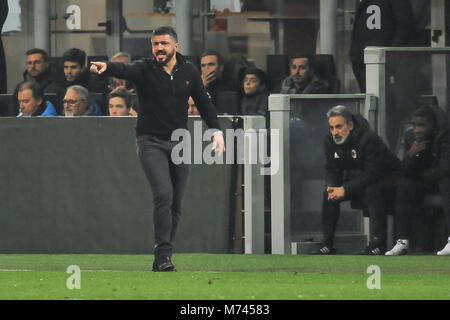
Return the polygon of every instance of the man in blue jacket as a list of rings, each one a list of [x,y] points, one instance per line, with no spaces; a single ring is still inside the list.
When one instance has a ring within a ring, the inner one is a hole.
[[[181,206],[188,175],[188,164],[175,164],[171,158],[171,151],[177,142],[171,140],[172,132],[179,128],[187,129],[188,107],[188,100],[190,95],[194,99],[201,116],[209,127],[216,130],[213,137],[213,148],[219,155],[225,150],[223,137],[215,110],[203,86],[201,77],[195,66],[187,62],[178,51],[179,46],[175,30],[170,27],[161,27],[154,30],[151,40],[153,57],[128,64],[113,62],[92,62],[91,71],[103,75],[132,81],[136,86],[140,106],[136,128],[138,151],[141,164],[152,189],[154,204],[154,226],[155,238],[153,271],[176,271],[171,259],[174,239],[181,212]]]
[[[40,116],[44,117],[53,116],[57,116],[56,110],[53,104],[49,101],[45,101],[43,95],[43,91],[39,84],[33,81],[25,81],[18,84],[15,90],[15,94],[17,99],[17,103],[19,108],[18,113],[19,111],[18,117],[25,117]],[[16,111],[17,114],[17,108]]]

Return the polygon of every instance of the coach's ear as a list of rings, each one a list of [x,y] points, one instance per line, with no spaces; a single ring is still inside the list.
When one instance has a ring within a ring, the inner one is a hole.
[[[353,130],[354,126],[354,125],[353,121],[350,121],[349,123],[349,127],[350,131]]]

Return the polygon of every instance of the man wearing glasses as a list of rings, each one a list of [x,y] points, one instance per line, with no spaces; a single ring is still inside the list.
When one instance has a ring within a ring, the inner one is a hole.
[[[99,116],[102,114],[100,108],[94,100],[90,100],[89,93],[87,89],[82,86],[75,85],[68,88],[64,97],[63,103],[64,113],[65,117],[76,116]]]

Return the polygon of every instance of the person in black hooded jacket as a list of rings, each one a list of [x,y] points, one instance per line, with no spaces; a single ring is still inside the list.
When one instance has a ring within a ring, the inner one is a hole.
[[[364,58],[364,49],[368,46],[393,47],[400,47],[407,46],[410,41],[410,35],[411,29],[414,25],[414,20],[412,12],[412,8],[409,0],[360,0],[355,13],[350,52],[350,57],[354,73],[362,93],[366,91],[366,80]]]
[[[340,203],[347,200],[361,204],[370,219],[370,237],[369,245],[363,253],[374,255],[383,254],[386,249],[386,221],[389,208],[389,198],[395,190],[395,178],[399,172],[400,162],[397,158],[388,148],[377,134],[370,130],[368,121],[359,115],[352,115],[345,106],[340,105],[330,109],[327,114],[330,132],[325,139],[326,171],[326,179],[327,187],[323,196],[322,219],[324,242],[319,251],[320,254],[331,254],[337,252],[333,246],[336,227],[340,213]]]
[[[425,105],[420,107],[412,115],[412,130],[406,131],[404,141],[404,153],[402,163],[402,178],[397,189],[396,208],[396,231],[398,238],[396,245],[385,255],[402,255],[408,252],[411,229],[410,221],[412,216],[419,213],[417,208],[421,208],[422,201],[427,194],[441,194],[449,237],[447,245],[436,254],[440,255],[450,255],[450,129],[445,112],[438,107]]]

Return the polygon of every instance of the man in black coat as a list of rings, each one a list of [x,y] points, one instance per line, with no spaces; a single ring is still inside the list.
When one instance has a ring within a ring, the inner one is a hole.
[[[223,76],[224,64],[223,58],[220,53],[214,50],[209,50],[202,53],[200,57],[200,62],[202,82],[205,87],[207,92],[211,99],[213,104],[217,107],[219,101],[219,97],[220,93],[233,91],[232,86],[225,80]]]
[[[322,79],[320,79],[316,73],[316,64],[313,55],[301,55],[293,57],[290,61],[290,75],[284,79],[281,85],[281,94],[328,94],[333,93],[330,85]]]
[[[26,52],[27,60],[27,70],[24,71],[23,76],[24,81],[33,81],[37,83],[42,90],[43,94],[56,94],[54,98],[49,98],[49,99],[57,110],[58,115],[62,113],[61,103],[60,102],[65,93],[65,89],[56,78],[55,74],[51,70],[49,58],[48,54],[45,50],[37,48],[32,48]]]
[[[25,81],[33,81],[37,82],[44,93],[58,93],[64,91],[64,88],[58,84],[54,76],[51,71],[49,59],[48,54],[45,50],[37,48],[33,48],[26,52],[27,60],[27,70],[24,71],[23,77]]]
[[[362,93],[366,91],[366,80],[364,58],[364,49],[368,46],[393,47],[398,47],[407,46],[409,42],[411,30],[413,26],[413,18],[411,5],[409,0],[360,0],[355,15],[350,52],[350,56],[354,73]]]
[[[402,255],[408,253],[409,240],[411,233],[410,221],[412,216],[419,213],[424,197],[428,194],[441,194],[443,202],[443,207],[446,218],[447,232],[450,236],[450,130],[447,119],[447,115],[437,107],[425,105],[419,108],[413,113],[412,122],[412,129],[405,134],[405,152],[402,162],[402,178],[397,189],[396,208],[396,231],[399,239],[393,249],[387,252],[386,255]],[[450,255],[450,238],[444,248],[436,254],[440,255]]]
[[[367,120],[359,115],[352,115],[344,105],[332,107],[327,113],[330,132],[325,139],[326,169],[326,179],[327,187],[324,192],[322,212],[322,220],[324,243],[318,253],[323,254],[331,254],[337,252],[333,246],[336,227],[340,213],[340,202],[348,200],[360,203],[370,219],[370,238],[369,244],[364,253],[375,255],[384,254],[386,246],[386,222],[389,209],[389,196],[393,195],[396,174],[399,169],[400,164],[395,155],[391,153],[380,137],[370,130]]]
[[[138,61],[128,64],[117,62],[92,62],[91,71],[103,75],[132,81],[136,86],[140,109],[138,116],[136,129],[138,150],[140,161],[153,192],[154,209],[153,214],[155,239],[153,271],[176,271],[171,259],[172,255],[173,243],[181,213],[181,206],[189,170],[188,164],[175,162],[171,153],[177,142],[171,139],[172,134],[176,129],[187,129],[188,109],[188,100],[190,95],[194,100],[202,118],[210,128],[215,129],[213,136],[213,148],[220,156],[225,149],[223,136],[215,109],[205,90],[198,70],[181,55],[178,51],[179,46],[176,33],[172,27],[161,27],[154,30],[152,37],[152,58]]]

